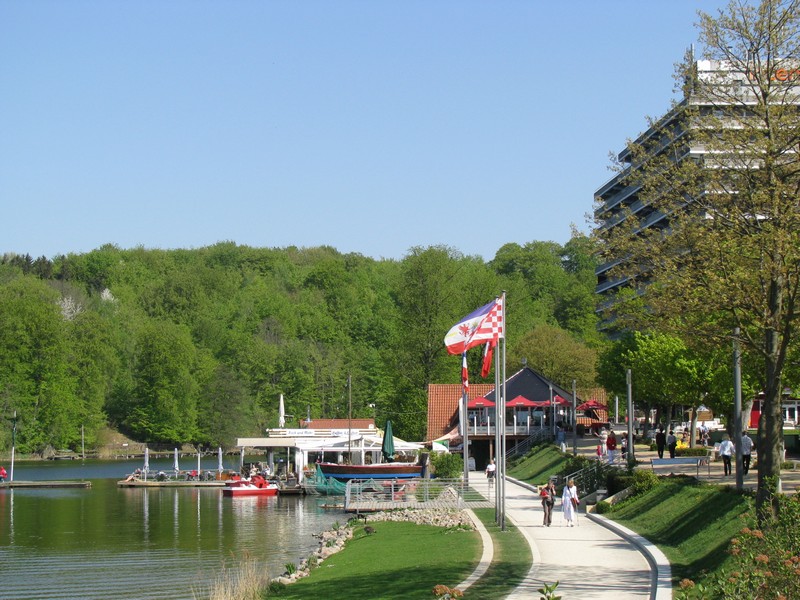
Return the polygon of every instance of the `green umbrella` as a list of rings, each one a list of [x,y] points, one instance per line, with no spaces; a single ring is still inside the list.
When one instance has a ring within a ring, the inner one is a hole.
[[[393,462],[395,453],[391,421],[389,419],[386,423],[381,451],[385,462]]]

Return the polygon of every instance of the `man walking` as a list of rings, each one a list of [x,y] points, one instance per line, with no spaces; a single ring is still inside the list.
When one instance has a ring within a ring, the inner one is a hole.
[[[726,476],[731,474],[732,470],[731,463],[731,459],[735,451],[734,445],[727,434],[725,434],[723,440],[720,445],[719,453],[722,458],[724,467],[724,475]]]
[[[659,459],[663,459],[665,444],[666,446],[666,436],[664,432],[663,427],[659,427],[659,428],[655,436],[655,441],[657,449]]]
[[[743,474],[748,475],[750,465],[752,450],[754,446],[754,443],[745,430],[742,437],[740,449],[741,449],[742,458]]]

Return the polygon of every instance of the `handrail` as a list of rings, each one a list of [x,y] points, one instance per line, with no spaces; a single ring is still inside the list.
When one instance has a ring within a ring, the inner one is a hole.
[[[539,429],[523,440],[511,448],[507,449],[505,454],[505,458],[508,459],[518,455],[523,454],[530,450],[533,446],[543,441],[549,440],[553,438],[552,432],[548,429]]]
[[[564,481],[574,480],[580,495],[584,496],[594,492],[605,484],[609,472],[625,468],[628,464],[619,458],[614,463],[603,460],[593,460],[591,464],[584,468],[565,476]]]

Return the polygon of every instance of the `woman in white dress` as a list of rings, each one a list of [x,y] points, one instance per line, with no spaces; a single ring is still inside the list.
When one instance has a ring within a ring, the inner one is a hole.
[[[562,506],[565,520],[568,524],[569,527],[574,526],[577,508],[579,503],[577,487],[575,487],[574,480],[569,480],[566,486],[564,487],[562,497]]]

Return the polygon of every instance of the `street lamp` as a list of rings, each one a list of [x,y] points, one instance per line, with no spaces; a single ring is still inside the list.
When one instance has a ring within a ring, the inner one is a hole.
[[[9,481],[14,481],[14,472],[15,450],[15,442],[17,423],[17,413],[18,412],[14,411],[14,416],[10,419],[12,422],[12,449],[11,456],[10,473],[10,477]]]

